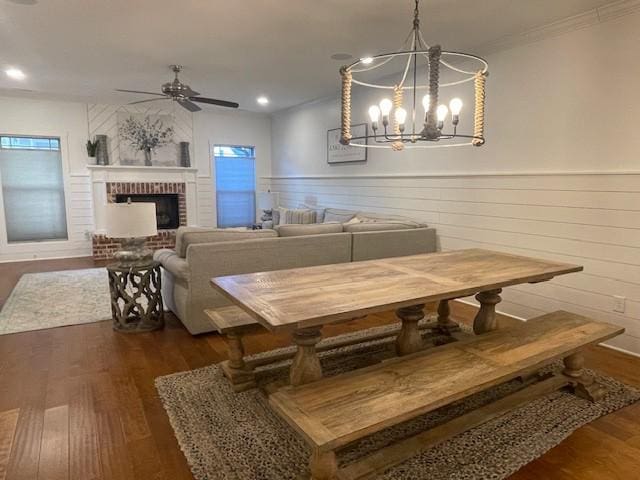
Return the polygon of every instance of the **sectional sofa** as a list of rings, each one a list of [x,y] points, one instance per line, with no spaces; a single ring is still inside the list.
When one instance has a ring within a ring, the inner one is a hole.
[[[360,212],[352,212],[347,215],[333,215],[345,210],[326,209],[324,216],[316,215],[314,224],[282,224],[277,219],[272,229],[253,230],[247,229],[209,229],[193,227],[181,227],[177,233],[175,250],[162,249],[155,252],[154,256],[163,266],[162,292],[165,304],[182,322],[192,335],[213,331],[215,327],[203,311],[229,305],[229,301],[210,286],[210,278],[219,276],[366,260],[431,252],[436,251],[436,241],[435,230],[411,219]]]

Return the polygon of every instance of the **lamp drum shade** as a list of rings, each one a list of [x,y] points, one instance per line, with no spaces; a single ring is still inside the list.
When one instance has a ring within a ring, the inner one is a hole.
[[[262,192],[258,193],[258,205],[261,210],[272,210],[279,206],[279,192],[272,192]]]
[[[132,203],[113,203],[107,204],[106,215],[106,235],[111,238],[134,238],[147,237],[157,235],[156,207],[155,203],[151,203],[134,202]]]

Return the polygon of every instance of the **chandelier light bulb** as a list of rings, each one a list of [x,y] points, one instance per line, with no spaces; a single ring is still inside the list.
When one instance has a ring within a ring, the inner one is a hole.
[[[407,111],[403,108],[402,107],[398,107],[397,109],[396,107],[394,114],[396,122],[400,125],[404,125],[406,120],[407,115]]]
[[[361,62],[366,65],[368,65],[372,63],[374,59],[371,57],[363,57],[362,59],[361,57]]]
[[[449,105],[452,115],[457,116],[459,115],[463,106],[463,101],[459,98],[455,98],[450,101]]]
[[[373,130],[377,129],[377,125],[379,120],[380,114],[380,109],[377,105],[373,105],[369,108],[368,112],[372,125]]]
[[[425,113],[429,112],[430,106],[430,96],[431,95],[427,94],[423,97],[422,102],[422,104],[425,111]]]
[[[383,116],[384,117],[388,117],[392,109],[393,105],[390,99],[386,98],[385,98],[380,101],[379,107]]]
[[[445,120],[449,110],[447,106],[443,104],[438,107],[437,112],[437,118],[438,122],[444,122],[444,120]]]
[[[380,109],[377,105],[373,105],[369,107],[368,113],[370,118],[372,122],[376,122],[379,120],[380,114],[381,113]]]

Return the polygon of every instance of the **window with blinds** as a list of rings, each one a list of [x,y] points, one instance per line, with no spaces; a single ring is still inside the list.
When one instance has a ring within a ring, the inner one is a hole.
[[[59,138],[0,135],[0,177],[7,238],[8,243],[23,242],[31,242],[68,239],[62,164]]]
[[[248,146],[215,145],[214,150],[216,198],[217,204],[217,226],[223,228],[229,227],[250,226],[255,222],[256,215],[255,198],[255,147]]]

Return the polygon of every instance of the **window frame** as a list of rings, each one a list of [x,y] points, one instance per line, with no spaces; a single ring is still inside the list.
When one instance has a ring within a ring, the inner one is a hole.
[[[256,223],[258,213],[257,202],[258,181],[257,172],[257,148],[255,145],[245,144],[210,142],[210,162],[213,191],[213,208],[214,225],[219,228],[218,220],[219,216],[218,211],[218,198],[217,183],[218,177],[216,167],[216,149],[219,147],[249,149],[253,152],[253,156],[227,156],[227,158],[234,158],[243,159],[252,158],[254,163],[253,168],[253,214],[252,224]]]
[[[0,137],[52,138],[58,138],[63,178],[67,239],[55,239],[36,241],[14,242],[8,242],[3,193],[0,187],[0,254],[5,253],[14,258],[20,259],[31,258],[52,258],[48,253],[55,251],[55,255],[59,257],[58,249],[65,244],[77,243],[81,241],[72,229],[71,218],[71,184],[70,177],[75,176],[87,177],[89,175],[75,174],[71,173],[69,157],[69,132],[56,130],[33,132],[38,129],[31,129],[27,131],[17,129],[11,132],[0,131]],[[86,230],[93,230],[94,220],[92,216]],[[80,245],[76,249],[83,249]]]

